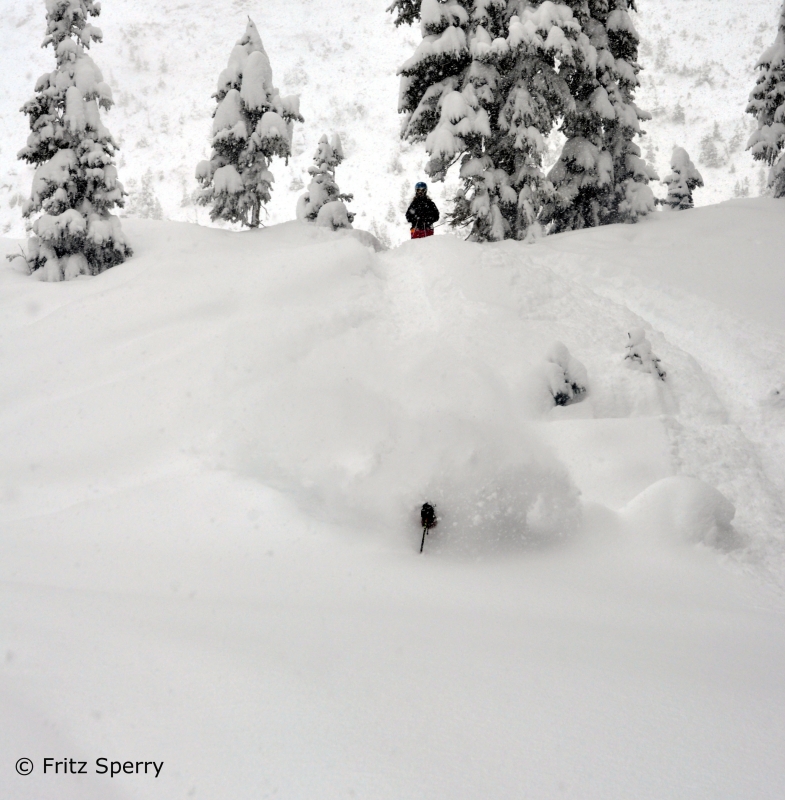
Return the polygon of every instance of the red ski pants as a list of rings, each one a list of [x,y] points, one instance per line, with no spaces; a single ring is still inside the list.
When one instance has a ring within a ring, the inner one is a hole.
[[[434,235],[433,229],[420,230],[418,229],[411,229],[411,239],[417,239],[426,237]]]

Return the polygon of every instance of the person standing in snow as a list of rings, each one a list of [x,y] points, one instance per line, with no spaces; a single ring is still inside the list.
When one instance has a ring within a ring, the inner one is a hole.
[[[433,226],[440,218],[440,214],[435,204],[427,195],[427,185],[423,182],[418,182],[415,186],[415,196],[406,212],[406,218],[411,226],[411,238],[415,239],[434,235]]]

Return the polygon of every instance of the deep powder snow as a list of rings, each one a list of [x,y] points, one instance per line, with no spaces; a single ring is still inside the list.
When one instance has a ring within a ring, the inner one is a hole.
[[[97,277],[52,285],[0,266],[0,525],[0,694],[2,763],[33,758],[33,776],[0,770],[3,797],[116,798],[211,797],[542,798],[779,798],[785,789],[783,545],[783,432],[785,428],[781,260],[785,204],[762,199],[661,215],[643,223],[551,237],[536,245],[472,245],[444,235],[376,254],[364,238],[296,222],[240,234],[172,222],[124,221],[135,258]],[[43,757],[103,758],[165,761],[159,778],[42,775]],[[584,366],[588,391],[566,407],[554,406],[549,356],[558,340]],[[624,363],[628,332],[641,327],[667,378]],[[420,557],[419,505],[434,501],[441,516]]]

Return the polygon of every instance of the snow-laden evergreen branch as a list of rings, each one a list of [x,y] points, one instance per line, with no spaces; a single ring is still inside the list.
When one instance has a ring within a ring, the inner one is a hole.
[[[387,10],[390,13],[396,13],[395,23],[396,27],[402,24],[411,24],[420,19],[420,11],[422,0],[394,0]]]

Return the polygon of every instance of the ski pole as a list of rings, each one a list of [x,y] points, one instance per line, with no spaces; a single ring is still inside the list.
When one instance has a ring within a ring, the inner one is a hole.
[[[437,520],[435,509],[431,504],[426,502],[423,505],[421,509],[421,523],[423,527],[423,532],[420,551],[422,554],[424,546],[425,538],[428,533],[429,529],[435,527]]]

